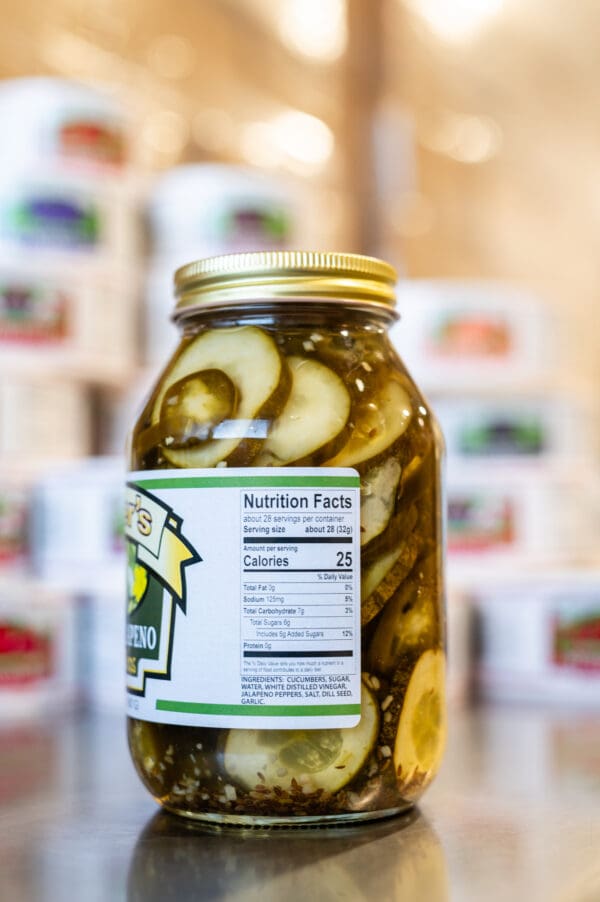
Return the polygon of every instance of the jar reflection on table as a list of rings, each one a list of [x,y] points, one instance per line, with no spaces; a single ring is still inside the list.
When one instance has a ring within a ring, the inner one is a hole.
[[[165,812],[156,813],[140,835],[130,863],[127,902],[162,902],[166,899],[205,898],[264,902],[265,898],[317,898],[323,902],[345,899],[360,902],[375,899],[426,899],[430,902],[446,902],[449,898],[447,866],[442,846],[435,832],[422,815],[414,811],[378,824],[330,828],[325,832],[316,828],[307,828],[302,831],[211,827],[176,818]],[[359,847],[375,842],[370,856],[355,854]]]

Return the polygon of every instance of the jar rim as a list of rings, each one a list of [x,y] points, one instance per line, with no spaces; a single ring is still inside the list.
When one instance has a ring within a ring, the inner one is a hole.
[[[332,252],[298,251],[267,251],[224,255],[198,260],[180,267],[174,275],[175,291],[177,301],[174,318],[195,308],[236,304],[248,304],[268,298],[277,301],[359,301],[394,307],[397,273],[391,265],[380,259],[363,255]]]

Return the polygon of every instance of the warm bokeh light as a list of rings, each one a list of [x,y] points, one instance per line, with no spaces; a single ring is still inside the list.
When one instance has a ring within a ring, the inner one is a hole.
[[[318,169],[325,165],[331,156],[334,148],[334,140],[332,132],[324,122],[316,117],[297,110],[290,110],[282,113],[273,120],[273,126],[277,143],[281,151],[289,160],[294,161],[310,169]]]
[[[274,168],[282,164],[282,158],[274,139],[273,128],[269,122],[249,122],[242,130],[241,137],[241,151],[246,161],[252,165],[267,168]]]
[[[345,50],[347,39],[346,6],[345,0],[286,0],[281,9],[278,28],[281,38],[290,49],[308,58],[324,63],[336,61]]]
[[[406,0],[410,6],[440,38],[447,40],[458,40],[471,38],[476,35],[478,31],[486,26],[503,8],[505,0]]]
[[[267,121],[251,122],[244,127],[242,134],[242,152],[248,162],[269,168],[280,167],[305,175],[315,173],[326,165],[332,155],[334,147],[334,140],[332,132],[324,122],[316,117],[298,110],[285,110]]]
[[[484,163],[498,154],[501,150],[503,139],[502,129],[491,117],[459,114],[447,109],[434,119],[423,124],[419,132],[420,143],[428,149],[447,156],[460,162],[470,164]]]

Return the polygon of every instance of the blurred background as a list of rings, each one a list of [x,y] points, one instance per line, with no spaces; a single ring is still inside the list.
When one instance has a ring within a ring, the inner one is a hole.
[[[361,252],[386,257],[398,267],[400,320],[391,337],[441,419],[447,442],[450,698],[455,706],[473,699],[600,706],[600,494],[598,446],[600,188],[597,181],[600,14],[593,0],[239,0],[145,0],[20,2],[3,20],[0,46],[0,723],[63,710],[123,711],[123,585],[121,500],[125,438],[143,398],[177,340],[170,316],[172,270],[200,256],[246,249],[301,247]]]

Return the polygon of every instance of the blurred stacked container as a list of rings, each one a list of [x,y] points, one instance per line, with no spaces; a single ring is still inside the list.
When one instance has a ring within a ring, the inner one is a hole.
[[[149,263],[146,293],[146,350],[148,362],[162,364],[178,340],[175,326],[167,327],[173,307],[173,274],[177,268],[200,258],[229,253],[270,250],[283,250],[293,246],[296,216],[293,194],[288,185],[256,170],[217,164],[198,164],[172,168],[156,185],[149,207],[149,224],[152,242],[152,256]]]
[[[37,78],[3,82],[0,86],[0,122],[4,125],[0,157],[0,546],[0,635],[9,637],[0,644],[0,713],[44,709],[72,701],[76,690],[73,629],[74,603],[72,572],[47,569],[45,552],[54,537],[42,528],[44,487],[55,467],[97,451],[92,402],[94,390],[127,382],[135,370],[139,239],[136,183],[127,165],[128,145],[127,117],[119,104],[98,90],[59,79]],[[91,520],[72,519],[66,542],[74,560]],[[44,666],[28,666],[36,655],[38,646],[47,650]],[[10,706],[4,697],[16,691],[21,703]],[[66,495],[52,499],[58,517]],[[36,555],[29,547],[33,521]],[[17,570],[25,574],[18,585],[12,577]],[[34,577],[45,581],[44,587],[31,581]]]
[[[527,292],[506,284],[441,281],[406,282],[400,286],[399,305],[402,320],[393,337],[407,364],[428,395],[445,434],[448,454],[447,478],[450,621],[453,604],[473,603],[485,642],[481,643],[478,670],[482,692],[495,697],[514,696],[518,675],[487,665],[496,655],[493,636],[501,636],[498,619],[505,617],[506,636],[519,630],[514,613],[538,612],[540,591],[534,580],[558,569],[562,619],[571,590],[573,611],[578,607],[576,583],[580,573],[593,564],[599,534],[597,470],[589,400],[572,386],[559,383],[556,375],[565,369],[560,327],[545,304]],[[544,646],[551,665],[551,646],[542,635],[545,621],[535,613],[532,617],[540,633],[513,647],[535,658],[534,648]],[[600,581],[592,573],[586,583],[588,606],[600,595]],[[519,600],[517,606],[498,602],[498,585],[511,581],[510,596]],[[495,626],[491,631],[486,624],[492,616]],[[600,643],[596,653],[600,675]],[[588,591],[596,579],[597,593]],[[600,684],[597,680],[597,696],[600,704]]]

